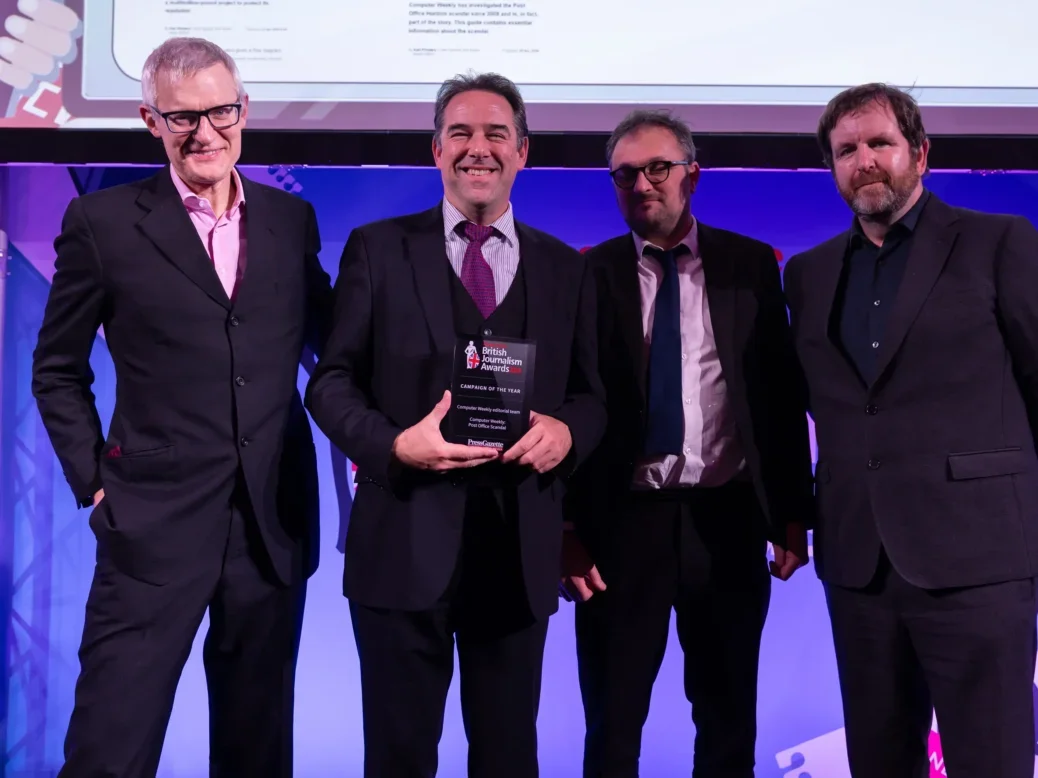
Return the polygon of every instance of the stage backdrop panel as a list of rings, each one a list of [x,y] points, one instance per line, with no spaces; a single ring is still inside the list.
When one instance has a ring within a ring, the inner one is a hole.
[[[61,763],[62,741],[72,702],[83,608],[96,552],[86,513],[76,509],[42,427],[29,390],[31,358],[52,271],[52,242],[70,197],[150,174],[148,168],[9,168],[6,219],[11,245],[3,341],[0,533],[0,614],[7,672],[0,703],[6,702],[6,719],[0,723],[0,743],[7,777],[52,777]],[[775,583],[761,657],[758,761],[761,778],[846,778],[841,709],[830,632],[821,588],[810,565],[787,583]],[[298,675],[296,715],[296,774],[310,778],[362,775],[362,725],[357,661],[346,602],[341,596],[342,543],[353,492],[350,463],[316,430],[320,463],[322,522],[322,563],[309,588]],[[851,218],[826,172],[705,171],[694,202],[695,213],[705,223],[746,233],[775,245],[781,261],[847,227]],[[287,169],[246,168],[245,175],[298,193],[316,206],[323,243],[321,261],[334,278],[349,230],[368,221],[427,208],[438,203],[442,190],[436,169]],[[517,217],[580,248],[625,231],[605,170],[533,170],[520,173],[512,198]],[[576,678],[571,604],[563,603],[549,630],[539,731],[543,778],[571,778],[580,773],[583,721]],[[688,773],[694,732],[682,687],[680,647],[672,634],[644,734],[642,775],[650,778]],[[207,625],[203,623],[178,691],[159,774],[163,778],[194,778],[208,775],[206,689],[199,654]],[[1038,222],[1038,176],[1021,174],[934,173],[928,183],[936,193],[958,206],[1023,214]],[[441,776],[465,773],[465,740],[455,683],[451,690],[441,749]],[[114,401],[115,375],[100,333],[91,360],[100,415],[107,421]],[[939,741],[933,737],[933,775],[941,775]],[[299,374],[299,389],[305,388],[309,364]]]

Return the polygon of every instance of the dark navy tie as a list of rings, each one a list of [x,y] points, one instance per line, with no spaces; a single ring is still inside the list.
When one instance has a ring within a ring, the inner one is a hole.
[[[648,456],[670,454],[681,455],[684,437],[684,415],[682,405],[682,353],[680,327],[680,301],[676,262],[676,256],[689,251],[683,244],[667,252],[647,246],[644,253],[657,258],[663,267],[664,274],[655,298],[655,310],[651,336],[648,376],[648,414],[643,453]]]

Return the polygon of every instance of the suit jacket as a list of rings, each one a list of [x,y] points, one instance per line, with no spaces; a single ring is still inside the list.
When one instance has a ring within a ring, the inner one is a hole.
[[[816,479],[819,517],[814,539],[816,570],[823,580],[845,586],[863,586],[873,577],[882,545],[895,569],[914,585],[932,589],[973,585],[1033,576],[1038,562],[1038,468],[1033,435],[1038,399],[1038,232],[1022,217],[984,214],[947,205],[931,194],[916,227],[905,271],[878,349],[876,379],[867,386],[838,346],[833,310],[849,232],[790,259],[784,276],[796,346],[807,379],[818,444]]]
[[[786,543],[785,526],[794,521],[811,525],[813,506],[810,453],[805,392],[794,353],[775,254],[771,247],[754,239],[698,223],[698,238],[705,279],[705,291],[719,356],[748,469],[762,514],[744,518],[748,521],[764,520],[771,540]],[[603,442],[590,464],[579,475],[567,508],[584,543],[600,554],[603,531],[607,529],[622,496],[629,491],[636,462],[642,450],[647,418],[646,375],[637,252],[630,232],[597,245],[586,254],[595,277],[597,290],[599,362],[607,397],[608,425]]]
[[[335,287],[334,322],[326,350],[307,387],[306,403],[320,429],[358,466],[356,492],[345,545],[344,594],[355,601],[374,607],[415,610],[431,607],[448,587],[459,553],[467,488],[459,472],[444,475],[403,468],[390,456],[396,435],[425,418],[450,386],[455,335],[441,206],[424,212],[369,224],[352,231],[344,251]],[[571,455],[552,472],[540,475],[529,469],[517,482],[518,519],[524,582],[531,610],[538,619],[557,610],[564,479],[594,448],[606,423],[595,341],[593,286],[582,255],[555,238],[516,221],[527,298],[526,335],[537,343],[531,409],[567,423],[573,440]]]
[[[311,574],[317,564],[318,495],[314,444],[296,383],[304,343],[318,350],[330,319],[331,281],[319,265],[319,232],[312,207],[296,196],[244,179],[247,264],[234,303],[228,298],[166,168],[152,177],[76,198],[68,206],[57,241],[55,272],[33,360],[33,390],[44,423],[78,505],[91,506],[93,494],[103,486],[106,496],[91,514],[90,525],[118,567],[135,578],[158,584],[189,574],[193,567],[223,553],[232,494],[241,472],[276,574],[286,583]],[[89,355],[101,325],[116,373],[116,402],[107,437],[95,409]]]

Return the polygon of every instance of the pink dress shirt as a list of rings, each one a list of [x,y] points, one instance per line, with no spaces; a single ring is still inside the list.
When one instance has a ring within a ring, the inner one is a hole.
[[[217,219],[210,201],[198,196],[191,191],[171,166],[170,169],[173,181],[191,220],[210,259],[229,299],[233,300],[244,271],[246,254],[246,238],[243,207],[245,201],[241,179],[237,171],[231,168],[236,190],[236,196],[230,208]]]

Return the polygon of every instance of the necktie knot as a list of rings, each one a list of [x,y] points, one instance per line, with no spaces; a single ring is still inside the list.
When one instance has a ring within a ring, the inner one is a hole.
[[[481,246],[486,240],[490,238],[494,231],[494,227],[487,225],[477,225],[471,222],[464,222],[464,231],[465,235],[469,240],[478,244]]]
[[[650,245],[644,247],[643,254],[654,257],[666,268],[671,267],[676,267],[676,259],[683,254],[690,253],[689,247],[685,244],[679,244],[672,249],[666,250]]]

